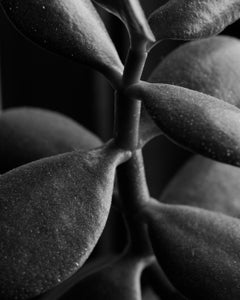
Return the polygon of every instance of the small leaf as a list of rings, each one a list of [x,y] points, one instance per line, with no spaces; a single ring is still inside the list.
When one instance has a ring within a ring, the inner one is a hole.
[[[87,150],[93,148],[99,147],[102,143],[99,138],[70,118],[59,113],[43,109],[25,107],[4,110],[0,116],[0,161],[1,159],[0,170],[1,173],[8,171],[14,168],[38,159],[58,154],[75,150]]]
[[[123,67],[115,48],[110,38],[102,21],[96,11],[90,0],[32,0],[18,1],[20,0],[0,0],[0,3],[7,15],[16,27],[27,37],[41,46],[49,50],[75,60],[81,63],[87,64],[102,72],[114,85],[121,75]]]
[[[150,76],[150,82],[165,83],[180,86],[201,92],[215,97],[240,107],[240,88],[239,84],[240,72],[240,42],[238,39],[226,36],[218,36],[210,38],[186,43],[169,54],[156,68]]]
[[[206,209],[226,214],[231,216],[240,218],[240,201],[239,197],[240,193],[240,187],[239,183],[240,173],[240,169],[232,166],[207,159],[201,156],[194,156],[182,167],[168,185],[161,196],[159,201],[169,204],[182,204]]]
[[[200,0],[202,1],[194,0],[169,0],[166,4],[161,6],[150,15],[149,22],[151,28],[157,40],[170,39],[191,40],[209,37],[217,34],[224,30],[224,28],[231,24],[240,18],[240,5],[239,0]],[[160,4],[166,2],[161,0]]]
[[[78,151],[57,155],[30,163],[6,173],[0,177],[0,233],[1,237],[0,248],[0,299],[28,299],[36,296],[52,288],[69,277],[81,267],[89,256],[100,236],[105,225],[110,209],[114,180],[115,170],[118,164],[130,158],[129,152],[123,152],[114,148],[111,143],[106,146],[87,152]]]
[[[228,300],[239,299],[240,295],[240,288],[239,284],[240,272],[240,224],[239,219],[197,208],[177,205],[164,205],[155,201],[150,203],[143,209],[148,227],[153,248],[159,263],[171,281],[183,294],[191,299],[200,300],[205,299]]]
[[[141,82],[143,83],[134,85],[128,89],[127,94],[131,97],[143,100],[149,113],[160,128],[169,138],[186,148],[213,159],[233,165],[240,166],[240,110],[234,106],[218,99],[199,92],[180,87],[164,84],[154,84]]]
[[[93,0],[99,4],[108,11],[112,13],[121,19],[125,24],[129,32],[130,37],[133,39],[144,39],[154,43],[155,39],[149,26],[143,11],[141,5],[138,0]]]

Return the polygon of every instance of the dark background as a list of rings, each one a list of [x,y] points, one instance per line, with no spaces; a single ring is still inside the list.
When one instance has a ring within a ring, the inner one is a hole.
[[[113,91],[103,76],[89,68],[43,50],[19,34],[8,21],[0,10],[0,34],[2,105],[4,109],[9,107],[24,106],[44,107],[62,112],[76,120],[97,134],[106,142],[112,135],[113,111]],[[148,181],[152,195],[157,197],[166,183],[188,154],[162,137],[154,140],[144,149]],[[99,9],[122,60],[124,60],[128,46],[128,37],[125,29],[118,19],[106,13]],[[151,52],[144,71],[143,78],[147,78],[153,68],[166,54],[179,45],[181,41],[168,41],[160,44]],[[157,0],[146,0],[141,1],[147,15],[159,5]],[[239,36],[240,23],[236,22],[223,33],[235,36]]]

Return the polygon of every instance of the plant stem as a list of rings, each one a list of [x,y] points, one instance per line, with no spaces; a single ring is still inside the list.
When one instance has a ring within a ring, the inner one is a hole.
[[[142,155],[142,151],[138,149],[139,143],[139,128],[141,108],[141,102],[124,96],[124,90],[131,85],[139,82],[140,80],[147,56],[146,47],[141,46],[136,49],[130,49],[127,58],[124,71],[122,85],[122,89],[116,93],[115,130],[115,139],[116,143],[119,147],[127,149],[133,152],[132,158],[118,167],[118,179],[119,193],[122,200],[130,233],[133,251],[137,253],[149,255],[152,252],[145,225],[138,221],[134,217],[142,203],[146,203],[149,198],[149,193],[146,181]]]

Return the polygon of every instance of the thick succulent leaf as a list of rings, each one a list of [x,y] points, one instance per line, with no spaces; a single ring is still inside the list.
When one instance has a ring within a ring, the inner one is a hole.
[[[149,41],[154,42],[155,40],[145,16],[139,0],[93,0],[99,4],[108,11],[112,13],[121,19],[125,24],[127,28],[132,39],[144,39]]]
[[[151,240],[155,254],[161,266],[168,276],[171,281],[183,294],[191,299],[202,300],[228,300],[239,299],[240,295],[240,288],[239,284],[240,272],[240,223],[239,219],[197,208],[177,205],[167,205],[161,204],[156,201],[145,207],[144,212],[146,216]]]
[[[6,109],[0,116],[0,161],[1,159],[0,170],[1,173],[8,171],[14,168],[38,159],[58,154],[75,150],[87,150],[93,148],[99,147],[102,143],[98,137],[70,118],[59,113],[43,109],[24,107],[20,108]]]
[[[160,128],[169,138],[186,148],[215,160],[238,166],[240,166],[240,110],[234,106],[216,98],[199,92],[176,86],[164,84],[154,84],[141,82],[143,83],[134,85],[128,89],[127,93],[131,96],[143,100],[149,113]]]
[[[180,86],[201,92],[215,97],[240,107],[240,88],[239,84],[240,72],[240,41],[235,38],[224,36],[218,36],[210,38],[186,43],[169,54],[156,68],[151,75],[149,81],[157,83],[165,83]]]
[[[160,198],[160,202],[171,204],[182,204],[206,209],[223,213],[235,217],[240,217],[240,201],[239,197],[240,193],[240,170],[239,168],[207,159],[201,156],[194,156],[181,168],[166,188]]]
[[[155,83],[165,83],[180,86],[201,92],[215,97],[240,107],[240,90],[239,86],[240,70],[240,43],[238,39],[225,36],[219,36],[210,38],[186,43],[169,54],[155,69],[150,76],[149,81]],[[142,139],[144,144],[153,138],[161,134],[161,130],[157,128],[152,120],[144,110],[142,116],[141,125]]]
[[[196,0],[169,0],[166,4],[161,6],[150,15],[149,22],[151,28],[157,40],[170,39],[191,40],[204,38],[216,35],[222,31],[226,27],[240,18],[240,4],[238,0],[204,0],[200,1]],[[160,5],[165,2],[160,1]]]
[[[82,266],[93,249],[104,228],[110,207],[116,166],[120,163],[128,159],[130,154],[116,149],[110,144],[101,148],[87,152],[78,151],[61,154],[30,163],[6,173],[0,177],[0,232],[1,236],[0,247],[0,293],[1,299],[29,299],[50,289],[69,277]]]
[[[16,27],[27,37],[41,46],[49,50],[75,60],[81,63],[87,64],[102,72],[108,79],[114,83],[121,75],[123,67],[115,48],[109,36],[103,23],[90,0],[28,0],[24,1],[14,0],[1,0],[0,3],[7,15]]]
[[[81,295],[82,300],[96,299],[101,300],[109,299],[120,300],[141,300],[141,274],[143,270],[149,262],[146,258],[142,258],[137,256],[131,255],[128,252],[119,259],[103,268],[99,271],[87,277],[80,282],[62,298],[62,300],[73,299],[75,294]]]

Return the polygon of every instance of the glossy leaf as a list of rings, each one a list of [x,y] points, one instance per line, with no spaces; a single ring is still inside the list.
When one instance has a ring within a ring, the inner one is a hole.
[[[92,300],[96,299],[101,300],[109,299],[120,300],[141,300],[141,284],[140,280],[143,269],[149,264],[151,258],[142,258],[129,253],[126,253],[119,259],[103,268],[99,271],[89,276],[84,279],[64,296],[61,300],[73,299],[79,299],[80,294],[82,300]],[[76,297],[73,295],[79,295]]]
[[[152,42],[156,41],[150,29],[139,0],[93,0],[99,4],[108,11],[112,13],[121,19],[125,24],[129,32],[130,37],[134,40],[137,39],[144,39]]]
[[[186,148],[213,159],[240,167],[240,110],[234,106],[218,99],[199,92],[180,87],[164,84],[152,84],[144,83],[134,85],[128,89],[127,94],[136,98],[143,100],[149,113],[160,128],[169,138]]]
[[[228,26],[240,18],[240,4],[238,0],[204,0],[200,1],[196,0],[169,0],[166,4],[161,6],[162,1],[159,1],[160,7],[151,14],[149,18],[149,24],[157,40],[170,39],[191,40],[204,38],[216,35],[222,31]]]
[[[58,154],[75,150],[87,150],[93,148],[99,147],[102,143],[99,138],[70,118],[59,113],[43,109],[25,107],[20,108],[15,108],[4,110],[0,116],[0,158],[1,162],[0,167],[0,172],[5,172],[24,164],[42,158]]]
[[[240,193],[240,169],[236,167],[231,166],[207,159],[201,156],[194,156],[181,168],[164,191],[160,198],[160,202],[171,204],[181,204],[198,207],[223,213],[231,216],[240,218],[240,201],[239,197]]]
[[[239,276],[240,278],[240,224],[239,219],[197,208],[177,205],[164,205],[155,201],[144,207],[144,212],[148,226],[151,240],[153,248],[159,263],[168,276],[171,281],[183,294],[191,299],[222,300],[228,300],[239,299],[240,295]]]
[[[7,15],[15,26],[27,37],[41,46],[49,50],[75,60],[81,63],[88,64],[101,72],[114,84],[118,81],[123,69],[123,67],[115,48],[109,36],[103,23],[90,0],[70,0],[66,1],[62,0],[28,0],[24,1],[14,0],[1,0],[0,3]]]
[[[78,151],[57,155],[30,163],[6,173],[0,177],[0,232],[1,236],[0,249],[0,299],[27,299],[38,295],[52,288],[69,277],[82,266],[93,249],[103,230],[109,213],[113,189],[115,169],[117,165],[129,158],[130,154],[119,150],[109,143],[107,146],[87,152]]]
[[[240,71],[240,41],[236,38],[225,36],[218,36],[210,38],[186,43],[169,54],[156,68],[150,76],[150,81],[157,83],[165,83],[180,86],[201,92],[215,97],[240,107],[240,89],[239,85]]]

